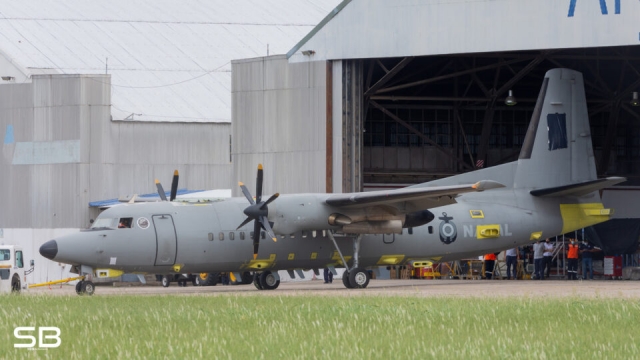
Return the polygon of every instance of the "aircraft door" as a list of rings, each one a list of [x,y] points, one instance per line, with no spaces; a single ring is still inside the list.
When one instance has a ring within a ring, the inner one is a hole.
[[[152,217],[156,233],[156,239],[157,245],[155,265],[158,266],[167,266],[174,265],[176,257],[177,245],[177,238],[174,223],[172,217],[169,215],[154,215]]]

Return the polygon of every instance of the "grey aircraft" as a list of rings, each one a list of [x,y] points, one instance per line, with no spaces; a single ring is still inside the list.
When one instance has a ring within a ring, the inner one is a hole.
[[[48,241],[41,246],[40,253],[48,259],[72,265],[72,271],[87,276],[76,287],[76,292],[92,294],[94,289],[91,277],[109,269],[129,273],[176,274],[210,274],[225,272],[233,274],[238,281],[251,282],[260,290],[276,289],[280,282],[277,270],[288,270],[290,275],[305,269],[346,267],[342,283],[348,288],[366,288],[370,280],[369,267],[406,265],[418,261],[444,262],[466,258],[527,244],[538,239],[555,236],[608,220],[612,210],[604,208],[598,190],[626,180],[619,177],[597,179],[582,74],[568,69],[553,69],[546,73],[518,160],[513,162],[400,189],[359,193],[321,194],[274,194],[265,201],[262,196],[262,166],[258,167],[255,201],[245,186],[240,183],[244,197],[195,204],[173,201],[161,201],[118,205],[103,211],[89,229]],[[174,200],[178,181],[174,181],[170,200]],[[158,182],[160,196],[166,198]]]

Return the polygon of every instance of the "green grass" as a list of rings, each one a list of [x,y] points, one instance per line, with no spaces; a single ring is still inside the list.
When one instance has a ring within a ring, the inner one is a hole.
[[[476,359],[480,358],[503,359],[526,358],[530,359],[603,358],[640,359],[640,300],[619,299],[457,298],[390,297],[236,296],[95,296],[91,297],[31,296],[8,296],[0,296],[0,327],[0,358],[46,357],[64,359],[108,358],[112,359],[137,358],[310,359],[314,358],[369,359],[408,359],[417,358]],[[58,326],[61,330],[62,345],[56,349],[33,351],[13,348],[15,326]]]

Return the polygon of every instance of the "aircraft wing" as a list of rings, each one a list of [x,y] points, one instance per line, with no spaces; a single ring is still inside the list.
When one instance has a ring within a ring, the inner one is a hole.
[[[326,199],[326,203],[331,206],[342,207],[350,209],[376,207],[382,206],[387,207],[393,207],[401,210],[401,212],[409,212],[428,209],[455,203],[454,198],[460,194],[468,192],[481,191],[503,187],[505,186],[495,181],[485,180],[472,184],[466,184],[460,185],[407,188],[367,192],[338,194],[332,195]]]

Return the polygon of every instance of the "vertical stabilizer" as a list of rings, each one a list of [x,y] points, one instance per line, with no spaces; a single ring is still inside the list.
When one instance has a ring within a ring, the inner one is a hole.
[[[546,73],[518,161],[514,184],[514,188],[527,188],[536,189],[562,186],[597,179],[583,80],[582,73],[568,69],[553,69]]]

